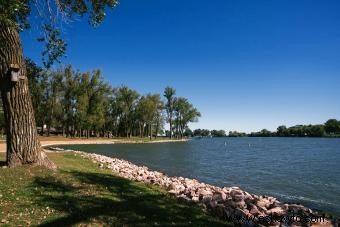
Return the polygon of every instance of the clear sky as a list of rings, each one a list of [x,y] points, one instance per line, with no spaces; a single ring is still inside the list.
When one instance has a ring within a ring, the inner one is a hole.
[[[340,1],[322,0],[215,0],[211,1],[195,0],[121,0],[117,8],[108,11],[106,20],[100,27],[93,29],[84,21],[76,21],[64,27],[64,35],[68,43],[67,57],[62,59],[63,64],[71,64],[82,71],[101,68],[105,78],[114,86],[125,84],[141,93],[152,92],[162,93],[165,86],[169,85],[176,88],[178,96],[186,96],[201,111],[202,117],[198,123],[193,124],[191,128],[200,128],[234,130],[250,132],[265,128],[272,130],[283,124],[290,126],[297,124],[322,123],[331,118],[340,118]],[[22,34],[25,55],[40,63],[42,45],[36,42],[36,35],[33,29]]]

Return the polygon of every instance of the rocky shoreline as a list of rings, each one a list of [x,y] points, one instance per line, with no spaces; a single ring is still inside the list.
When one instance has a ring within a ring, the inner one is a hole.
[[[246,192],[237,187],[224,187],[222,188],[200,182],[196,180],[182,177],[171,177],[157,171],[150,170],[145,166],[138,166],[125,160],[118,159],[96,154],[50,147],[50,150],[59,152],[70,151],[89,159],[96,163],[102,168],[108,168],[118,175],[131,180],[157,185],[165,189],[171,194],[176,197],[187,202],[196,203],[209,212],[223,219],[239,222],[246,225],[273,226],[336,226],[336,223],[329,218],[301,205],[283,203],[273,197],[267,196],[260,196]]]

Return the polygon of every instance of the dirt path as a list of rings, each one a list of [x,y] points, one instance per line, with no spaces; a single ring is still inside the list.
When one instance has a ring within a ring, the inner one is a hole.
[[[6,144],[4,143],[0,143],[0,152],[5,152],[6,148]]]

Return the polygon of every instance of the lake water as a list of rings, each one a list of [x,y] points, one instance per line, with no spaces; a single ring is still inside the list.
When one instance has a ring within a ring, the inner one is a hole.
[[[252,193],[269,195],[279,197],[282,201],[300,203],[311,208],[340,216],[340,139],[314,138],[209,138],[205,139],[194,139],[184,143],[135,144],[99,145],[68,145],[59,147],[86,151],[124,159],[140,165],[144,165],[172,176],[181,176],[198,179],[203,182],[219,186],[237,186]]]

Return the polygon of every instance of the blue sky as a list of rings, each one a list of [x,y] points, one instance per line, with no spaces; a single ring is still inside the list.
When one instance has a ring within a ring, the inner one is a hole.
[[[311,124],[322,123],[331,118],[340,118],[340,1],[266,0],[216,0],[212,1],[192,0],[147,0],[143,1],[129,0],[121,0],[117,8],[108,11],[106,20],[100,27],[93,29],[84,21],[79,20],[64,26],[63,31],[68,44],[67,57],[62,60],[63,64],[71,64],[82,71],[100,68],[103,72],[105,78],[114,86],[124,84],[142,93],[151,92],[162,93],[165,86],[170,85],[176,88],[178,96],[186,96],[201,111],[202,117],[198,123],[192,124],[191,128],[200,128],[234,130],[250,132],[264,129],[274,130],[280,125]],[[40,63],[42,45],[36,42],[36,30],[29,30],[22,34],[25,55]]]

